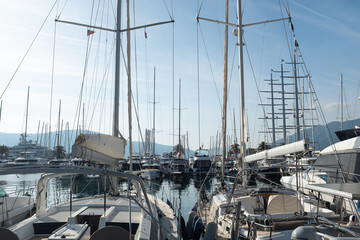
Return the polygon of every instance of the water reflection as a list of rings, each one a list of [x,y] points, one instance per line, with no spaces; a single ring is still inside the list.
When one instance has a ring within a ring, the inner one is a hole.
[[[174,206],[174,210],[178,211],[179,206],[181,206],[181,212],[186,220],[188,213],[195,205],[201,187],[203,184],[207,192],[212,191],[214,184],[218,181],[214,178],[209,178],[204,182],[204,177],[188,176],[184,176],[180,178],[167,178],[156,180],[144,181],[148,193],[156,196],[166,202],[168,201]],[[95,176],[75,175],[77,176],[72,176],[73,198],[80,198],[104,193],[104,177]],[[1,176],[0,185],[7,191],[14,191],[14,190],[26,192],[30,188],[34,189],[32,192],[32,196],[36,197],[36,190],[37,182],[41,176],[41,174],[25,174],[23,175],[13,175]],[[48,183],[47,207],[64,202],[70,201],[70,175],[52,179]],[[119,184],[122,189],[127,188],[127,183],[123,181]],[[109,180],[106,178],[106,189],[109,190]]]

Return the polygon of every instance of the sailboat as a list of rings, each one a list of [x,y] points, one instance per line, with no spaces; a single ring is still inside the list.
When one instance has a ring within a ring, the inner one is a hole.
[[[155,147],[155,103],[156,105],[155,98],[155,83],[156,77],[155,79],[156,73],[156,68],[154,68],[154,82],[153,109],[153,128],[152,133],[153,131],[152,148],[152,155],[149,156],[148,155],[146,161],[143,157],[144,161],[144,164],[142,161],[142,169],[140,175],[142,177],[147,180],[160,179],[162,176],[162,170],[159,163],[158,164],[156,160]]]
[[[341,123],[341,127],[340,131],[335,132],[340,141],[336,143],[330,145],[321,151],[318,157],[314,163],[314,166],[318,169],[327,172],[328,178],[328,182],[341,182],[344,180],[347,182],[354,182],[358,183],[360,174],[360,163],[359,159],[360,155],[360,129],[356,128],[352,129],[343,129],[343,77],[341,73],[340,79],[341,83],[340,92]],[[340,172],[341,168],[346,174],[342,176]]]
[[[205,234],[205,238],[216,239],[300,239],[301,234],[293,234],[293,230],[297,227],[313,222],[314,216],[321,216],[327,219],[339,217],[334,212],[328,209],[317,206],[309,201],[304,201],[304,198],[298,192],[277,187],[268,186],[266,187],[253,187],[247,186],[248,173],[255,170],[246,168],[246,164],[252,161],[256,161],[259,156],[245,156],[245,139],[244,135],[245,129],[244,112],[243,53],[242,55],[243,41],[241,1],[237,0],[237,13],[238,19],[237,32],[239,51],[240,101],[240,117],[241,121],[240,126],[240,141],[242,160],[242,166],[232,187],[227,187],[224,181],[224,166],[222,170],[221,185],[211,193],[207,195],[204,191],[200,191],[200,196],[194,209],[197,212],[190,212],[188,222],[193,223],[188,229],[190,235],[199,235],[195,230],[200,228],[199,219],[206,227]],[[224,80],[223,123],[223,130],[222,135],[226,134],[226,84],[226,77]],[[269,154],[276,154],[276,150],[261,153],[266,157]],[[223,147],[222,166],[226,158]],[[242,179],[242,186],[238,188],[238,180]],[[229,25],[227,15],[224,24]],[[222,144],[224,147],[225,139],[223,136]],[[295,143],[295,147],[304,143]],[[286,19],[280,19],[272,21],[282,21]],[[226,27],[225,28],[225,36],[227,36]]]
[[[10,154],[8,155],[14,155],[18,157],[12,162],[9,162],[5,163],[3,167],[15,167],[35,165],[40,166],[46,161],[38,156],[41,152],[43,155],[48,153],[48,149],[38,146],[30,141],[27,140],[27,130],[28,116],[29,102],[30,90],[30,86],[28,86],[27,101],[26,105],[25,128],[25,132],[21,136],[20,142],[18,146],[15,146],[9,149]],[[20,154],[20,156],[17,155]]]
[[[0,206],[1,204],[0,213],[0,227],[7,227],[13,224],[15,224],[27,218],[33,214],[35,209],[35,203],[34,199],[29,195],[32,193],[27,193],[27,195],[22,195],[18,192],[16,192],[9,194],[2,188],[0,186]]]
[[[181,79],[179,79],[179,125],[178,140],[178,144],[176,147],[176,156],[172,157],[168,166],[169,170],[169,173],[175,178],[182,178],[186,172],[186,165],[185,160],[182,155],[182,151],[183,151],[181,143]]]
[[[37,189],[37,207],[35,215],[8,228],[0,228],[0,234],[1,238],[25,240],[30,239],[48,239],[52,240],[59,239],[116,239],[120,238],[135,239],[178,239],[177,230],[177,221],[174,212],[170,206],[156,197],[147,194],[144,184],[140,177],[132,174],[131,123],[131,99],[129,95],[128,101],[129,106],[130,164],[130,173],[122,173],[117,170],[120,161],[124,156],[126,141],[118,131],[119,104],[120,28],[121,1],[117,1],[116,41],[115,88],[113,130],[113,135],[99,134],[80,134],[76,139],[72,149],[73,155],[105,166],[101,168],[96,168],[76,166],[52,166],[20,168],[12,169],[8,168],[0,170],[0,175],[11,174],[42,173]],[[101,176],[104,180],[104,194],[74,200],[72,194],[72,175],[87,174]],[[47,208],[47,183],[51,178],[70,176],[70,201]],[[119,190],[119,179],[123,179],[127,183],[125,189]],[[109,191],[107,191],[107,181],[109,181]],[[128,23],[127,31],[129,35],[130,28]],[[129,94],[131,93],[131,88],[129,83]]]
[[[336,135],[340,141],[346,140],[351,138],[358,137],[360,136],[360,130],[359,126],[354,126],[354,128],[348,129],[343,129],[343,76],[341,73],[340,78],[341,83],[340,90],[340,100],[341,118],[341,128],[340,130],[335,132]],[[360,100],[359,96],[356,100]]]

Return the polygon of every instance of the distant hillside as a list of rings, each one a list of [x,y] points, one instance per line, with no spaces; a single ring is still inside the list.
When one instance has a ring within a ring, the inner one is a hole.
[[[315,146],[316,150],[321,150],[330,145],[330,141],[327,134],[327,130],[325,126],[323,125],[316,125],[318,126],[314,126],[314,132]],[[335,132],[340,130],[341,126],[341,122],[335,121],[328,123],[328,127],[332,141],[334,141],[334,143],[338,142],[339,140],[336,135]],[[351,129],[355,127],[356,125],[360,126],[360,118],[353,120],[344,122],[343,127],[343,129]],[[309,139],[312,139],[312,134],[311,129],[307,129],[307,135]],[[295,135],[293,135],[289,136],[289,142],[294,142],[295,140]],[[278,142],[283,142],[283,140],[279,140]]]
[[[6,133],[0,132],[0,145],[7,145],[5,146],[11,147],[18,144],[20,139],[20,133]],[[155,144],[155,148],[156,154],[160,155],[165,152],[170,152],[173,150],[173,146],[159,144]],[[27,139],[33,141],[44,142],[44,140],[39,137],[37,137],[37,134],[28,134],[28,135]],[[138,142],[133,142],[133,150],[134,154],[139,152],[139,147],[140,143]],[[125,156],[129,156],[128,155],[129,149],[128,151],[129,144],[127,144],[125,152]],[[55,138],[56,134],[57,133],[52,133],[52,138]],[[193,155],[194,151],[190,150],[190,155]],[[52,146],[54,146],[54,141],[52,141]],[[68,148],[67,144],[65,147],[68,152],[67,146]],[[65,130],[62,135],[65,136]],[[73,135],[74,137],[75,135],[75,130]]]

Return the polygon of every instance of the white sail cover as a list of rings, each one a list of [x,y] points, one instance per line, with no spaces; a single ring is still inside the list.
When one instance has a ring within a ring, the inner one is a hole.
[[[320,155],[331,154],[332,154],[336,151],[339,152],[351,150],[351,149],[356,150],[360,150],[360,137],[354,137],[334,144],[327,147],[320,152]]]
[[[126,140],[122,137],[116,137],[108,135],[100,134],[80,134],[76,139],[72,151],[75,156],[89,160],[95,161],[99,163],[113,165],[119,159],[123,158],[125,152]]]
[[[308,140],[306,139],[307,140],[303,140],[296,142],[292,143],[281,146],[267,150],[254,154],[244,157],[244,161],[248,163],[262,160],[285,155],[298,152],[302,152],[308,149]]]

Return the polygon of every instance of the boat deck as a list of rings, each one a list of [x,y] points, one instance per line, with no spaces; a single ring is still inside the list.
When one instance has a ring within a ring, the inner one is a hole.
[[[158,206],[158,207],[161,211],[163,215],[164,216],[159,218],[160,224],[161,225],[163,229],[161,239],[178,239],[177,230],[177,223],[176,218],[174,215],[174,213],[167,203],[159,199],[157,199],[153,196],[152,195],[148,195],[149,199],[153,204]]]

